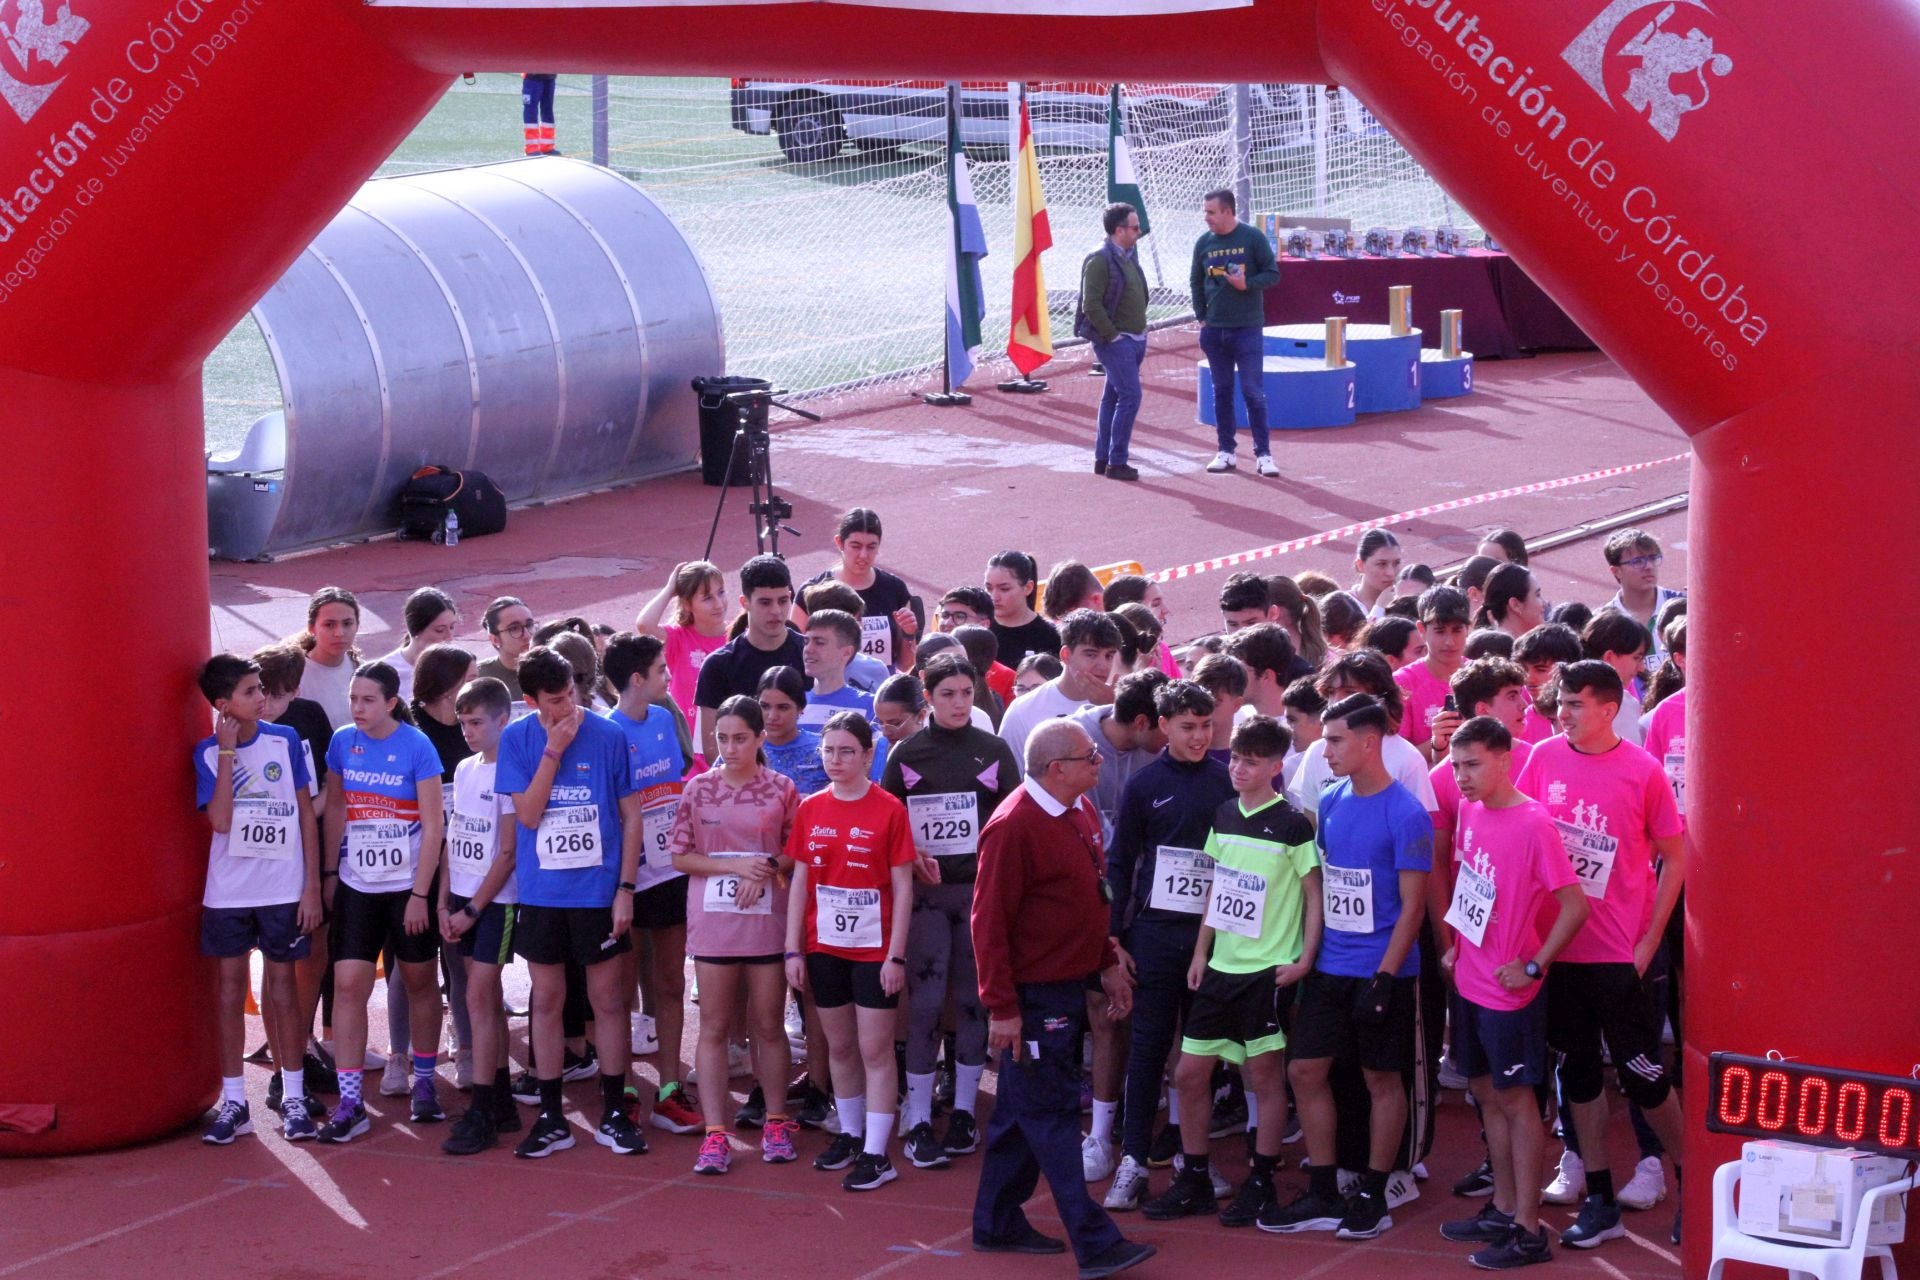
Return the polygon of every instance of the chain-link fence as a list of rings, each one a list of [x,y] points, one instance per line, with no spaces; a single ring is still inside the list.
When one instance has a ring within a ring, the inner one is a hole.
[[[571,156],[595,153],[595,83],[605,83],[603,141],[606,162],[638,183],[673,217],[698,252],[720,300],[730,368],[802,392],[895,384],[907,391],[938,382],[942,346],[946,235],[944,85],[930,81],[825,82],[562,76],[556,106],[559,148]],[[1355,226],[1468,225],[1466,216],[1349,93],[1303,85],[1135,84],[1124,87],[1129,138],[1153,233],[1140,245],[1156,321],[1187,314],[1187,267],[1205,191],[1222,186],[1251,189],[1250,214],[1349,219]],[[1035,83],[1028,89],[1055,249],[1044,258],[1057,344],[1070,338],[1079,263],[1099,242],[1106,195],[1107,84]],[[976,195],[991,250],[982,267],[987,304],[982,356],[1005,350],[1011,289],[1013,218],[1006,140],[1007,87],[963,85],[963,123]],[[384,175],[498,160],[520,152],[519,77],[485,74],[455,87],[381,170]],[[208,446],[230,447],[254,418],[279,406],[277,390],[255,326],[246,321],[208,363]]]

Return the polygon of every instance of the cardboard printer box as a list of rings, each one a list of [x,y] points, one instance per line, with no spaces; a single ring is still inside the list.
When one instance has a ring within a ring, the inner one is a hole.
[[[1844,1248],[1850,1245],[1863,1198],[1869,1190],[1904,1178],[1906,1161],[1848,1149],[1836,1150],[1777,1140],[1754,1140],[1744,1144],[1738,1208],[1738,1228],[1746,1235],[1805,1244],[1821,1244]],[[1898,1244],[1905,1238],[1905,1212],[1901,1196],[1881,1199],[1867,1228],[1869,1244]]]

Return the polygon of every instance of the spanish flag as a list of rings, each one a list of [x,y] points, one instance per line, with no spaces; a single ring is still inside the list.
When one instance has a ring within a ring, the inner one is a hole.
[[[1015,202],[1015,239],[1011,323],[1007,354],[1025,378],[1052,357],[1051,325],[1040,255],[1052,246],[1051,232],[1033,138],[1024,85],[1010,86],[1017,103],[1017,154],[1013,174]]]

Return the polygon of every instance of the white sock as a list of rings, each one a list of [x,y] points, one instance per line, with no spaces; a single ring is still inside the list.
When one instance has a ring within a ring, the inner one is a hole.
[[[221,1094],[223,1102],[229,1102],[245,1104],[247,1100],[245,1095],[244,1076],[223,1077]]]
[[[864,1133],[866,1110],[864,1094],[850,1097],[836,1096],[836,1107],[841,1124],[842,1133],[850,1138],[855,1138]]]
[[[1168,1094],[1168,1120],[1171,1125],[1178,1126],[1180,1118],[1179,1094],[1177,1090],[1169,1089]]]
[[[904,1129],[909,1132],[922,1123],[931,1123],[935,1076],[931,1073],[922,1074],[908,1073],[906,1077],[907,1093],[905,1108]],[[871,1114],[868,1119],[870,1125],[872,1120]]]
[[[977,1065],[958,1064],[955,1069],[956,1075],[954,1106],[956,1110],[975,1114],[980,1083],[986,1068],[984,1062]]]
[[[1093,1102],[1091,1135],[1107,1148],[1113,1146],[1113,1128],[1119,1104],[1117,1100],[1110,1102],[1095,1098]]]
[[[1245,1101],[1247,1113],[1247,1132],[1252,1133],[1257,1133],[1259,1112],[1257,1098],[1252,1092],[1248,1091],[1245,1096]]]
[[[295,1069],[281,1071],[284,1099],[305,1099],[304,1072],[302,1068],[296,1067]]]
[[[865,1137],[864,1152],[871,1155],[885,1156],[895,1121],[894,1113],[868,1112],[865,1117]]]

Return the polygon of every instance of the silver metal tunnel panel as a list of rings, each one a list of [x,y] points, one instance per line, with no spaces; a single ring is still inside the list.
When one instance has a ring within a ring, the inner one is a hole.
[[[369,182],[316,239],[253,310],[279,377],[285,414],[263,417],[237,454],[209,462],[210,543],[215,556],[239,559],[391,529],[393,501],[412,470],[432,462],[486,472],[515,504],[686,468],[698,455],[698,428],[691,378],[725,370],[721,324],[713,291],[690,245],[654,202],[624,178],[579,160],[545,157]],[[266,436],[284,430],[284,475],[252,469],[278,453]]]

